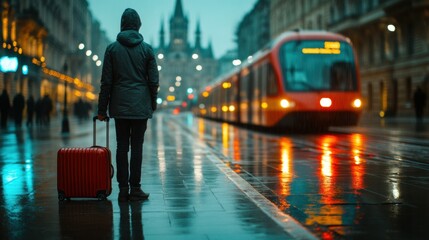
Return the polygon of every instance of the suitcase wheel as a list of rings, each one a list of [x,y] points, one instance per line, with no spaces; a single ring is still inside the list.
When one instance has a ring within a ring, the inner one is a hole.
[[[65,194],[61,192],[60,193],[59,191],[58,196],[59,201],[64,201],[65,199]]]
[[[107,198],[106,194],[104,193],[98,193],[97,195],[97,199],[100,200],[106,200]]]

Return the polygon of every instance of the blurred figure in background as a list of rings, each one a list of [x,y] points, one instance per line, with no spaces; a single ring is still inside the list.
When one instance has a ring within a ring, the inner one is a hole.
[[[27,121],[26,125],[29,127],[32,127],[33,125],[33,118],[35,107],[35,103],[34,99],[32,95],[28,98],[26,103],[27,107],[26,111],[27,115]]]
[[[16,128],[21,128],[22,124],[23,116],[23,111],[25,107],[25,99],[22,93],[17,93],[14,98],[13,101],[13,114]]]
[[[47,94],[43,97],[41,105],[42,120],[42,124],[46,126],[50,125],[50,116],[51,112],[53,109],[53,104],[51,98]]]
[[[418,86],[414,94],[414,102],[415,114],[417,122],[423,122],[424,108],[426,104],[426,95],[423,91],[420,86]]]
[[[0,102],[1,120],[1,127],[5,129],[7,127],[7,123],[10,107],[11,109],[9,96],[6,90],[7,89],[4,89],[0,97]]]

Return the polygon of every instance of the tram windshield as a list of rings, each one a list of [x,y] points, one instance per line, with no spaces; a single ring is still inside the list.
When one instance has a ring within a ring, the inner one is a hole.
[[[351,46],[347,42],[316,40],[296,40],[298,41],[287,42],[280,48],[279,57],[282,70],[285,87],[287,91],[353,91],[357,90],[357,83],[356,70],[353,51]]]

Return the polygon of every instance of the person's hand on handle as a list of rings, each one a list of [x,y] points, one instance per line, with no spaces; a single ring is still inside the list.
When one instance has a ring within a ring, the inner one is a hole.
[[[106,121],[107,117],[108,116],[104,116],[100,114],[99,113],[97,117],[99,121]]]

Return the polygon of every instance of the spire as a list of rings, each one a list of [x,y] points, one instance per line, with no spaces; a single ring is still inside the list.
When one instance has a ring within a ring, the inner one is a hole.
[[[182,1],[180,0],[176,0],[176,4],[175,8],[174,13],[170,19],[170,30],[169,34],[170,38],[170,47],[172,47],[176,50],[183,50],[189,47],[188,38],[188,18],[184,15],[182,5]]]
[[[207,49],[207,57],[210,58],[214,58],[214,56],[212,46],[212,42],[210,39]]]
[[[176,4],[175,8],[174,17],[179,18],[183,18],[184,16],[182,5],[182,4],[181,0],[176,0]]]
[[[201,49],[201,34],[200,25],[200,21],[198,18],[195,34],[195,49]]]
[[[164,20],[162,19],[161,18],[160,34],[160,47],[161,49],[165,48],[165,37],[164,24]]]

